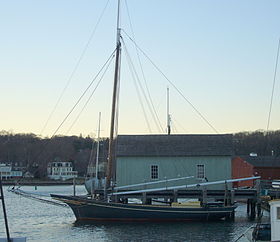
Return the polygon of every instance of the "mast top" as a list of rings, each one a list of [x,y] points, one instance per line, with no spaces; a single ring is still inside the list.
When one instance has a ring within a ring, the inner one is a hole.
[[[120,26],[120,0],[118,0],[118,4],[117,17],[117,40],[116,38],[117,46],[118,46],[120,42],[120,29],[121,31]]]

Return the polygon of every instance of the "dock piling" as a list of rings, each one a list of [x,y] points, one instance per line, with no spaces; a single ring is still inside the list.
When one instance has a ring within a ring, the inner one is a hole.
[[[76,180],[74,176],[73,181],[73,196],[76,196]]]

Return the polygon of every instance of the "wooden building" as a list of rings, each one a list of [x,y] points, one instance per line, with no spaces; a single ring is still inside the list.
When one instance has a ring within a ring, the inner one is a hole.
[[[173,185],[191,184],[200,182],[222,180],[231,178],[231,161],[233,149],[232,140],[232,135],[119,135],[117,143],[116,181],[117,186],[121,186],[168,179],[193,176],[193,178],[177,181],[168,182],[168,184],[162,184],[152,185],[159,187]],[[224,185],[216,185],[212,189],[224,188]]]
[[[232,159],[232,178],[248,177],[253,176],[261,176],[261,180],[275,180],[280,179],[280,157],[270,156],[239,156]],[[233,186],[236,187],[252,187],[253,185],[253,181],[241,181],[243,182],[234,183]]]

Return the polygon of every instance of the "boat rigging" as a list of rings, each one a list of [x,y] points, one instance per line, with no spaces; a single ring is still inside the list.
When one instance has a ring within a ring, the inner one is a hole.
[[[115,135],[117,135],[117,127],[116,127],[118,115],[117,117],[117,106],[119,91],[120,72],[121,48],[121,43],[120,38],[121,40],[120,18],[120,0],[118,0],[117,26],[117,34],[116,49],[115,70],[114,74],[113,95],[112,99],[111,120],[110,130],[109,143],[109,151],[107,169],[106,187],[105,191],[110,188],[113,175],[113,164],[115,157],[115,145],[116,147]]]
[[[95,199],[75,196],[51,195],[54,198],[69,205],[72,209],[77,219],[82,220],[88,219],[96,221],[170,221],[205,220],[219,219],[232,216],[236,207],[231,204],[225,204],[222,206],[216,204],[212,205],[202,202],[193,207],[178,204],[177,201],[173,202],[165,203],[165,206],[152,204],[153,198],[148,202],[143,199],[143,204],[129,204],[127,199],[119,200],[117,195],[143,192],[144,194],[149,191],[158,192],[164,190],[176,190],[183,187],[168,187],[151,189],[146,189],[135,191],[127,191],[115,192],[116,168],[116,155],[118,127],[118,109],[120,78],[121,54],[121,39],[120,16],[120,0],[118,0],[117,23],[116,51],[115,58],[115,64],[111,114],[108,162],[107,166],[105,190],[101,192]],[[212,184],[217,184],[238,181],[239,179],[224,181],[218,181],[207,183],[203,183],[188,185],[182,188],[186,188],[196,186],[206,186]],[[169,129],[168,134],[170,134],[170,118],[168,109],[168,123]],[[252,177],[244,179],[258,179],[258,177]],[[168,179],[171,180],[180,180],[181,178]],[[126,188],[134,187],[133,184]],[[163,181],[158,181],[154,183],[160,183]]]

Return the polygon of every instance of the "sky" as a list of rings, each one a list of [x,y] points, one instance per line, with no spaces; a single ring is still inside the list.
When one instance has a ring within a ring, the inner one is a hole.
[[[170,88],[170,111],[172,127],[172,133],[196,134],[229,133],[244,131],[266,130],[272,90],[278,43],[280,36],[280,1],[264,0],[152,0],[121,0],[121,25],[123,37],[119,110],[119,134],[154,134],[166,132],[166,88]],[[1,114],[0,129],[18,133],[32,133],[49,137],[54,134],[69,135],[79,135],[96,137],[98,124],[98,115],[101,111],[101,136],[108,136],[113,79],[113,61],[83,111],[84,105],[96,86],[97,78],[83,98],[59,129],[57,129],[114,50],[116,42],[116,22],[117,0],[59,0],[38,1],[34,0],[24,0],[5,1],[0,0],[0,54]],[[280,73],[277,72],[269,130],[280,129]],[[144,91],[151,99],[159,122],[155,122],[143,95]],[[164,77],[131,41],[126,34],[131,37],[161,71]],[[137,75],[131,73],[131,62],[137,71]]]

